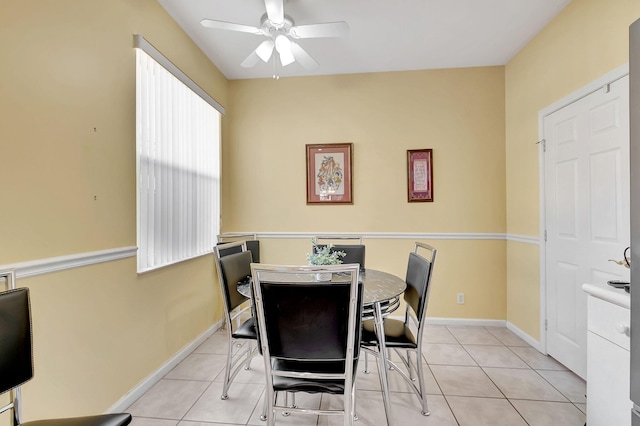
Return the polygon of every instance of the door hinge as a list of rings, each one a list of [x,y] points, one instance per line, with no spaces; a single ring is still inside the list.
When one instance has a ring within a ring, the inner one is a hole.
[[[545,230],[544,233],[544,240],[546,243],[547,239],[547,230]]]
[[[545,329],[546,332],[548,329],[548,321],[545,319],[544,325]]]
[[[542,139],[540,140],[539,141],[535,143],[537,144],[541,144],[543,149],[543,152],[546,152],[546,139]]]

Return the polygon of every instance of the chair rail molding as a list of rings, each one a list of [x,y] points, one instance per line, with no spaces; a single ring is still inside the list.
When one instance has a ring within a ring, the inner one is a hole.
[[[539,245],[540,243],[540,238],[536,236],[535,237],[515,234],[506,234],[506,240],[509,241],[524,243],[529,244]]]
[[[136,256],[138,249],[136,245],[116,248],[48,258],[10,264],[0,265],[0,270],[15,269],[16,278],[23,278],[102,263]],[[330,232],[334,236],[359,236],[372,239],[416,239],[439,240],[504,240],[536,245],[540,244],[540,238],[536,236],[530,236],[500,233],[410,233],[394,232],[358,233]],[[250,232],[255,238],[274,239],[309,239],[327,232]],[[226,234],[236,234],[236,232]]]
[[[443,240],[502,240],[513,241],[538,245],[540,240],[539,237],[514,234],[498,233],[427,233],[405,232],[330,232],[329,234],[333,236],[361,236],[362,238],[379,239],[420,239]],[[303,232],[257,232],[253,231],[246,234],[254,235],[258,238],[271,239],[308,239],[318,235],[323,235],[328,233],[327,231]],[[228,234],[237,234],[241,231],[234,232]]]
[[[122,259],[136,256],[137,250],[137,246],[130,246],[111,249],[81,253],[77,254],[41,259],[5,265],[0,265],[0,270],[9,269],[15,269],[16,278],[22,278],[45,274],[80,267]]]

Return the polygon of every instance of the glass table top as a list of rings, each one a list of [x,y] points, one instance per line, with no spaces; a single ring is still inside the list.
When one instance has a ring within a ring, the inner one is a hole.
[[[406,283],[400,278],[392,274],[373,269],[367,269],[363,272],[360,272],[360,281],[364,284],[363,305],[370,305],[377,302],[385,302],[396,298],[403,293],[406,287]],[[251,286],[250,276],[246,279],[238,283],[237,291],[246,297],[251,297],[250,284]],[[308,274],[293,275],[296,280],[313,282],[312,277]],[[347,277],[341,277],[339,273],[333,273],[331,280],[333,282],[339,282],[344,281]],[[266,274],[270,280],[276,280],[284,278],[276,272]],[[290,280],[291,275],[288,276]]]

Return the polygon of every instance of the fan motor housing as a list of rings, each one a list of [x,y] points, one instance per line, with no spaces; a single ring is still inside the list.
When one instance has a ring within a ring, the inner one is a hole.
[[[266,13],[262,15],[260,22],[261,22],[261,27],[267,34],[276,32],[277,33],[281,33],[288,34],[290,30],[294,25],[293,19],[289,16],[285,14],[283,23],[278,25],[269,20],[268,16]]]

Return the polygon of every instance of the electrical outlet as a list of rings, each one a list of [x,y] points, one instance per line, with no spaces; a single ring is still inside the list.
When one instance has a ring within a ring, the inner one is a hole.
[[[457,293],[457,303],[460,304],[464,304],[464,293]]]

